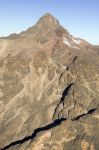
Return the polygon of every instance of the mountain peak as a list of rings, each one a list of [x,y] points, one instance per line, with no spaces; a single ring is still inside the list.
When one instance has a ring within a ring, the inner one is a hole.
[[[55,27],[59,26],[59,23],[57,19],[49,13],[44,14],[42,17],[41,17],[37,23],[38,26],[44,26],[45,27],[46,26],[51,27]]]
[[[46,16],[50,17],[55,18],[51,13],[46,13],[41,17],[46,17]]]

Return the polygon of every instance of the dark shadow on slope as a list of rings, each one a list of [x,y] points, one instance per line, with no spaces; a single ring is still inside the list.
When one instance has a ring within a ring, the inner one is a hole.
[[[35,129],[32,135],[26,137],[20,140],[18,140],[7,145],[3,148],[0,149],[2,150],[6,150],[12,147],[13,146],[14,146],[25,143],[26,141],[33,140],[39,132],[45,131],[53,128],[59,125],[64,121],[67,119],[61,118],[63,119],[58,119],[56,120],[52,123],[43,127]]]
[[[67,96],[70,89],[74,83],[70,83],[64,90],[62,94],[62,96],[60,100],[60,101],[55,109],[55,111],[53,115],[53,120],[54,118],[54,117],[60,104],[62,103],[64,108],[64,100],[66,96]],[[58,118],[59,120],[59,117]]]
[[[70,67],[70,66],[75,62],[78,57],[79,56],[75,56],[72,62],[67,68],[68,71]]]
[[[89,109],[88,113],[77,116],[76,118],[72,119],[72,121],[78,120],[82,117],[84,116],[93,114],[97,109],[98,108],[95,108],[90,110]]]
[[[70,83],[68,86],[68,87],[65,88],[62,94],[62,95],[59,105],[62,101],[63,103],[65,98],[66,97],[70,89],[74,83]]]

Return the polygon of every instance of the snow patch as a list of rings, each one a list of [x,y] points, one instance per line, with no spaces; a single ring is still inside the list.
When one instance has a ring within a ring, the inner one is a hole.
[[[81,42],[81,40],[80,39],[76,39],[72,38],[73,42],[74,42],[79,45]]]
[[[70,48],[71,46],[71,45],[69,41],[69,40],[64,37],[63,38],[63,43],[69,46]]]
[[[65,65],[64,64],[63,69],[67,69],[67,66]]]
[[[70,41],[65,37],[63,37],[63,43],[70,47],[77,49],[79,49],[79,44],[80,46],[81,40],[80,39],[72,38],[71,37]]]

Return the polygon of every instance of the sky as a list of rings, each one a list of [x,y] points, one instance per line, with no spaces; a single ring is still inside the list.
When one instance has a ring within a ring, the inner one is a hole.
[[[99,0],[0,0],[0,36],[6,36],[12,33],[19,33],[22,31],[26,30],[27,28],[32,26],[36,23],[38,19],[46,13],[50,13],[58,19],[61,25],[65,27],[70,33],[71,34],[77,37],[78,37],[82,38],[95,45],[98,44],[99,46]]]

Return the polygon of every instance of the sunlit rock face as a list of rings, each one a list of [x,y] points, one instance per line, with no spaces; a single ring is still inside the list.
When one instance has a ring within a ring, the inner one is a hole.
[[[0,149],[3,150],[7,149],[12,150],[90,150],[99,150],[99,142],[98,138],[99,134],[99,46],[94,46],[82,39],[73,37],[71,34],[60,25],[56,18],[55,18],[50,14],[45,14],[34,26],[19,34],[12,34],[8,37],[0,38]]]

